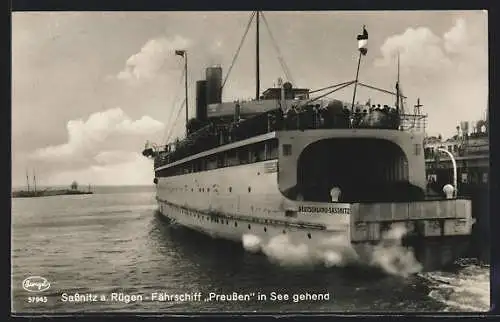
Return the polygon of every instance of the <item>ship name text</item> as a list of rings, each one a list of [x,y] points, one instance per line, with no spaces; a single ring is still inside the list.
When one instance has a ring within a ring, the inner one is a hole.
[[[350,214],[350,208],[348,207],[341,207],[321,206],[306,206],[303,205],[299,206],[298,211],[302,213],[320,213],[339,214]]]

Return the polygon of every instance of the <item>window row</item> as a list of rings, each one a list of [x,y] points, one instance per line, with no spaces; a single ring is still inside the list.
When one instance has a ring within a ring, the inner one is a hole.
[[[184,162],[180,164],[160,170],[156,172],[156,177],[167,177],[180,175],[189,173],[198,172],[233,166],[259,162],[278,158],[278,140],[275,138],[272,139],[228,150]]]

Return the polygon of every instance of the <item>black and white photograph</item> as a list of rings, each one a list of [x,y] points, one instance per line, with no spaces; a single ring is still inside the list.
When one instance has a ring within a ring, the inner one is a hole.
[[[269,313],[486,312],[490,310],[489,146],[488,17],[487,10],[384,11],[12,11],[12,81],[11,312],[15,314],[102,313]]]

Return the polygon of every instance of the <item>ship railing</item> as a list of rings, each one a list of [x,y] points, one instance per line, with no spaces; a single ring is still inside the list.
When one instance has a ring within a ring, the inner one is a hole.
[[[320,122],[320,115],[312,110],[305,114],[297,114],[292,112],[286,117],[279,115],[279,110],[277,110],[256,115],[251,118],[239,123],[234,123],[230,125],[224,124],[225,125],[211,123],[190,134],[187,138],[179,142],[176,147],[175,151],[166,151],[159,153],[157,160],[157,164],[163,164],[176,161],[191,155],[227,144],[244,140],[254,136],[276,131],[285,131],[319,129],[354,128],[391,129],[399,129],[405,131],[425,131],[427,115],[405,114],[399,114],[399,120],[394,120],[386,124],[378,126],[364,126],[355,121],[353,124],[349,124],[349,116],[343,113],[333,117],[327,122]],[[358,118],[362,118],[362,114],[358,113]]]
[[[421,132],[425,132],[427,125],[427,115],[417,114],[400,114],[400,129],[404,131]]]

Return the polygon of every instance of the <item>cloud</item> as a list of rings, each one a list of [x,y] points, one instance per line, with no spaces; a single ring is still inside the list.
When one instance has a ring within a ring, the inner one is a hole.
[[[444,51],[442,39],[436,35],[428,27],[421,27],[414,29],[409,27],[404,33],[387,38],[381,48],[382,58],[376,60],[375,65],[381,67],[394,66],[398,52],[403,66],[409,69],[417,68],[427,70],[438,71],[444,67],[449,67],[452,63]]]
[[[380,67],[394,66],[398,52],[400,53],[401,68],[419,74],[439,74],[443,75],[447,72],[459,71],[463,74],[482,68],[487,67],[487,57],[486,34],[482,25],[474,22],[469,23],[463,18],[457,18],[453,26],[441,36],[436,35],[431,29],[427,27],[409,28],[401,34],[388,37],[383,44],[380,49],[382,57],[375,60],[375,66]]]
[[[163,70],[172,67],[178,66],[178,60],[174,53],[176,49],[184,49],[188,48],[190,44],[189,40],[180,36],[177,36],[173,38],[158,38],[149,40],[141,49],[139,52],[131,56],[127,61],[125,67],[116,77],[121,80],[134,81],[151,79],[158,75]]]
[[[412,101],[408,102],[411,107],[416,102],[416,97],[421,97],[424,105],[424,113],[428,113],[428,132],[434,134],[441,133],[446,137],[454,134],[456,125],[462,120],[471,121],[480,119],[487,108],[488,84],[488,64],[487,31],[486,20],[483,15],[480,20],[473,17],[456,19],[451,27],[441,35],[437,35],[428,27],[409,28],[401,34],[388,37],[380,48],[381,56],[374,60],[374,65],[378,68],[394,71],[396,64],[398,51],[400,55],[402,88]]]
[[[461,51],[466,46],[468,41],[467,32],[467,28],[465,20],[462,18],[457,19],[455,25],[447,32],[443,35],[444,43],[444,47],[447,52],[453,53],[457,53]]]
[[[36,150],[31,157],[37,160],[58,163],[64,163],[71,162],[75,164],[83,161],[87,162],[93,159],[97,161],[105,162],[105,160],[109,160],[109,154],[101,152],[103,149],[112,148],[126,150],[131,148],[130,143],[132,139],[139,139],[143,140],[145,136],[151,135],[164,129],[164,125],[160,122],[155,120],[148,116],[144,116],[137,120],[133,121],[119,108],[114,108],[102,112],[92,113],[86,121],[80,120],[70,120],[67,125],[68,137],[68,142],[60,145],[50,146]]]

